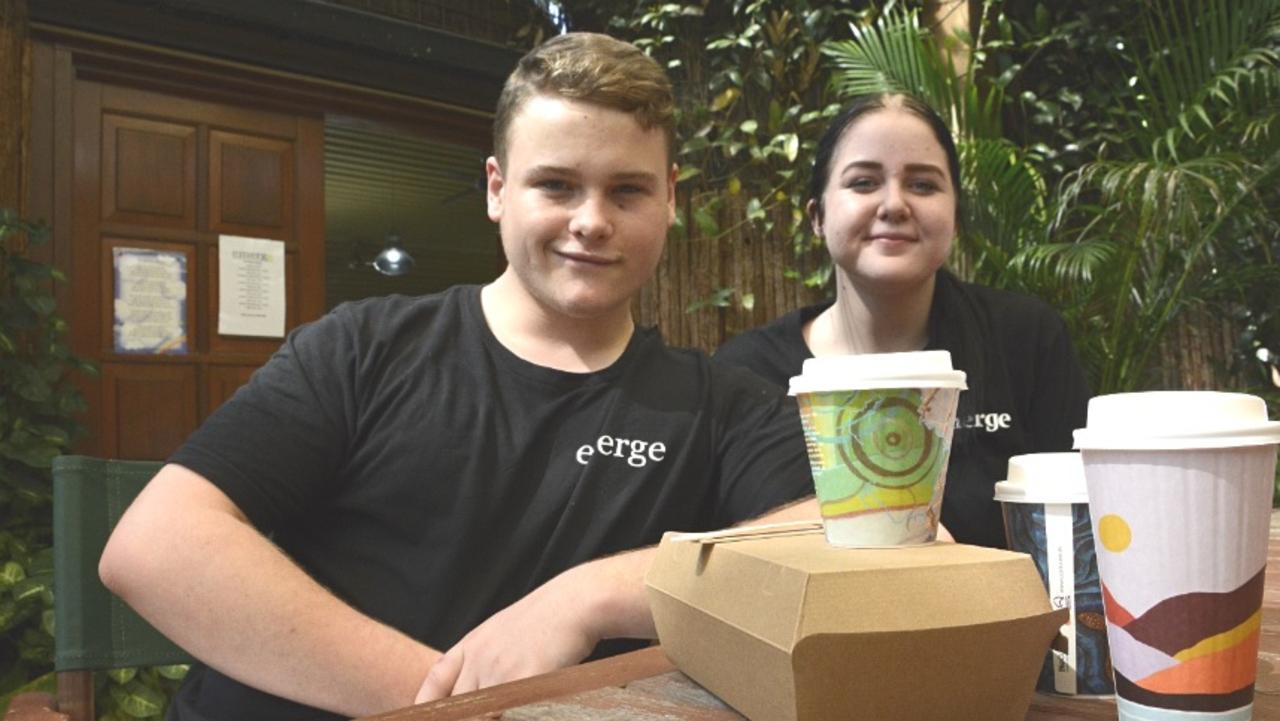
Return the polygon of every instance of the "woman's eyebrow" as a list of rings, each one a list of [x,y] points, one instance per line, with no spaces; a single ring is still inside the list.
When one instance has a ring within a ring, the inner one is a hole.
[[[937,165],[930,163],[908,163],[902,167],[909,172],[925,172],[932,173],[945,177],[944,171]],[[877,161],[867,160],[855,160],[846,164],[841,170],[842,173],[852,169],[883,170],[883,164]]]
[[[909,163],[903,167],[909,172],[923,172],[930,173],[945,177],[944,171],[938,166],[931,163]]]

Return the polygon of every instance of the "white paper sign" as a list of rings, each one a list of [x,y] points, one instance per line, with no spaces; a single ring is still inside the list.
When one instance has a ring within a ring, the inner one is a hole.
[[[113,334],[115,351],[123,353],[185,353],[187,349],[186,322],[186,253],[133,248],[117,247],[112,250],[115,281]]]
[[[223,235],[219,237],[219,300],[218,333],[223,335],[283,337],[285,329],[285,247],[282,241]]]

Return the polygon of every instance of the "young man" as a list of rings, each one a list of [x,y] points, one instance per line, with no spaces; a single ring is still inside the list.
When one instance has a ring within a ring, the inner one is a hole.
[[[666,348],[655,331],[634,327],[629,303],[656,267],[674,211],[673,100],[666,74],[633,46],[600,35],[574,34],[553,39],[524,57],[504,87],[495,122],[495,155],[486,162],[489,216],[499,224],[509,267],[494,283],[418,298],[386,298],[350,304],[292,334],[277,355],[176,453],[123,517],[100,562],[105,583],[200,660],[172,705],[169,719],[315,719],[374,713],[578,663],[604,639],[654,637],[641,581],[653,549],[662,532],[731,526],[808,493],[811,488],[799,422],[787,399],[746,372],[712,368],[703,354]],[[816,509],[792,507],[769,516],[816,515]]]

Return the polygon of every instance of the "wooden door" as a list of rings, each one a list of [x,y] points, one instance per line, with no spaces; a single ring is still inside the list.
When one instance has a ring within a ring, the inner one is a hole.
[[[133,459],[164,459],[280,345],[282,338],[221,335],[218,330],[218,267],[220,234],[284,241],[286,330],[320,315],[323,304],[323,121],[320,117],[291,115],[203,101],[80,79],[73,86],[74,160],[70,323],[73,349],[100,364],[100,376],[86,385],[90,438],[84,451],[100,456]],[[154,251],[185,272],[185,282],[166,285],[186,306],[176,311],[186,331],[177,342],[141,352],[120,343],[113,328],[117,318],[118,254]]]

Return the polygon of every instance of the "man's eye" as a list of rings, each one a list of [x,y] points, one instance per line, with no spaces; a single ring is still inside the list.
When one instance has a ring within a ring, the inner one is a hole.
[[[566,181],[553,179],[539,180],[535,183],[535,187],[549,193],[563,193],[570,191],[570,185]]]
[[[616,192],[623,195],[641,195],[647,193],[647,189],[644,186],[627,184],[616,187]]]

